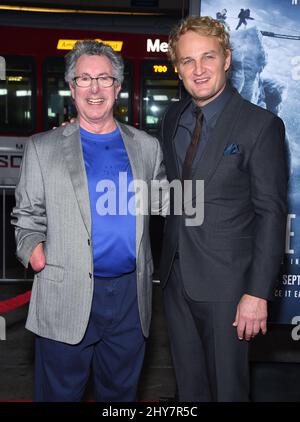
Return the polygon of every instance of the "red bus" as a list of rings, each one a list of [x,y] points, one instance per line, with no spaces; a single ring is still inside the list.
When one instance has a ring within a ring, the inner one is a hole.
[[[123,56],[125,63],[125,79],[115,109],[115,116],[119,120],[152,133],[157,133],[160,120],[167,105],[179,99],[179,82],[175,71],[166,56],[167,44],[167,36],[150,34],[105,32],[70,29],[58,29],[0,26],[0,50],[2,75],[5,69],[5,78],[0,80],[0,184],[14,184],[14,171],[20,164],[19,156],[22,151],[24,138],[34,133],[50,129],[60,124],[76,114],[72,101],[69,88],[64,79],[64,56],[78,39],[96,39],[108,43]],[[7,149],[10,144],[12,149],[10,158]],[[6,178],[3,177],[3,169],[6,169]],[[5,147],[7,154],[2,153]],[[7,174],[10,168],[11,177]]]

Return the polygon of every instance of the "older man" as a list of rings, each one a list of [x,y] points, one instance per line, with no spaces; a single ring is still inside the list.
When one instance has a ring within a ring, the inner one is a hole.
[[[34,136],[28,142],[22,165],[20,180],[16,190],[16,206],[13,211],[13,223],[16,227],[17,255],[26,268],[29,262],[36,273],[26,328],[36,333],[36,382],[35,397],[37,401],[80,401],[92,367],[97,401],[135,401],[138,381],[144,357],[145,338],[148,334],[151,314],[152,261],[148,225],[150,212],[136,213],[135,183],[139,179],[148,183],[153,179],[160,181],[164,180],[161,151],[157,140],[143,132],[117,122],[113,115],[113,107],[123,80],[123,60],[109,46],[93,41],[83,41],[76,44],[74,48],[66,57],[66,76],[78,113],[77,121],[64,127]],[[152,201],[152,211],[158,211],[158,202]]]

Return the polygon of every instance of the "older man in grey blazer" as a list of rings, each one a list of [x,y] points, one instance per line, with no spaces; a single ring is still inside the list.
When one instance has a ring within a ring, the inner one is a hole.
[[[123,60],[109,46],[93,41],[78,42],[66,58],[66,76],[78,113],[77,122],[32,137],[28,142],[22,165],[20,180],[16,190],[16,206],[13,211],[13,223],[16,229],[17,255],[26,268],[29,263],[36,272],[26,327],[36,334],[36,371],[35,400],[40,401],[80,401],[92,367],[97,401],[135,401],[137,385],[143,362],[145,339],[148,335],[151,316],[152,262],[149,235],[149,214],[160,211],[159,201],[152,200],[148,212],[136,212],[136,181],[141,180],[148,186],[152,180],[165,181],[161,150],[157,140],[143,132],[117,122],[113,116],[113,107],[123,80]]]

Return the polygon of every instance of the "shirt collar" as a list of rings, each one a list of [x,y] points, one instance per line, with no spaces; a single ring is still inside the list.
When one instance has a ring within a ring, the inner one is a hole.
[[[207,125],[209,126],[214,125],[218,117],[221,113],[227,102],[231,96],[233,91],[229,84],[227,84],[222,92],[222,93],[213,100],[201,108]],[[192,110],[194,111],[198,107],[192,100]]]
[[[231,97],[233,93],[233,89],[228,82],[221,94],[212,101],[207,104],[201,108],[203,112],[204,116],[205,124],[208,128],[213,128],[216,123],[218,118],[230,97]],[[198,106],[192,101],[191,101],[185,109],[180,117],[179,126],[188,130],[191,134],[195,125],[195,114],[194,112]]]

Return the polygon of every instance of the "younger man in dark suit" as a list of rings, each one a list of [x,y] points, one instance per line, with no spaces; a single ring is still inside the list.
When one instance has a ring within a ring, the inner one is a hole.
[[[172,353],[180,401],[249,401],[248,341],[260,332],[265,334],[267,329],[267,300],[271,297],[284,249],[286,214],[287,175],[284,148],[285,131],[283,122],[273,114],[246,101],[226,82],[231,60],[229,37],[221,23],[208,17],[188,17],[171,32],[169,40],[169,54],[189,95],[169,108],[162,123],[162,145],[169,182],[178,179],[204,180],[204,220],[202,225],[194,226],[186,224],[186,216],[169,214],[166,223],[161,270],[161,279],[164,290],[164,300]],[[193,134],[199,107],[201,112],[199,119],[201,134],[195,141]]]

